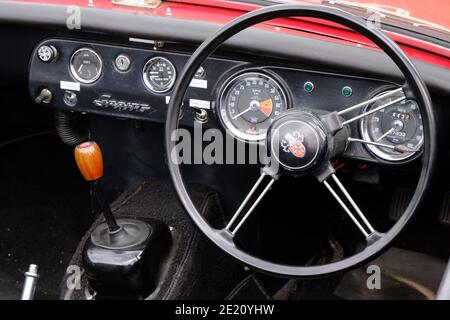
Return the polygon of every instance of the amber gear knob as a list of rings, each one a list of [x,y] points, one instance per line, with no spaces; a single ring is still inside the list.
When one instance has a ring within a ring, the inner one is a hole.
[[[87,141],[80,144],[75,147],[75,159],[79,169],[84,179],[90,182],[92,199],[95,199],[99,204],[108,226],[109,232],[114,232],[120,229],[113,215],[109,206],[102,195],[98,180],[103,177],[103,165],[102,154],[98,144],[92,141]]]
[[[75,147],[75,159],[79,169],[81,173],[85,180],[89,181],[93,181],[98,180],[103,176],[103,165],[102,154],[100,149],[97,143],[92,141],[88,141],[80,144]]]

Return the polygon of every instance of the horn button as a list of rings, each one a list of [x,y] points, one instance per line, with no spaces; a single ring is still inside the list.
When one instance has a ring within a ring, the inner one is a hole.
[[[270,145],[272,158],[280,164],[281,168],[293,173],[299,173],[314,169],[320,166],[326,158],[327,150],[327,136],[323,125],[320,120],[313,115],[305,112],[296,112],[294,113],[285,115],[275,120],[269,130],[270,134],[267,135],[268,139],[268,144]]]

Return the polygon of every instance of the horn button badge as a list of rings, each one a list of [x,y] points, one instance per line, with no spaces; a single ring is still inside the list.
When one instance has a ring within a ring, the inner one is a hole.
[[[307,170],[317,166],[323,160],[327,150],[327,141],[325,132],[317,119],[309,114],[300,113],[296,115],[284,116],[274,121],[270,130],[269,141],[271,148],[271,155],[285,170],[298,172]]]

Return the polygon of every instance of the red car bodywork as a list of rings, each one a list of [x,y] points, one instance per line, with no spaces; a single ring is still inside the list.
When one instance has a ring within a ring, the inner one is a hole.
[[[111,0],[92,0],[91,5],[88,0],[17,0],[21,2],[29,2],[78,6],[83,7],[92,6],[99,9],[120,11],[130,13],[172,17],[177,19],[198,20],[225,23],[247,12],[260,8],[257,5],[219,0],[188,0],[164,1],[157,9],[150,9],[118,5],[112,4]],[[375,50],[380,50],[367,39],[349,29],[331,22],[315,19],[294,17],[292,18],[285,18],[268,21],[257,26],[258,27],[276,32],[301,34],[303,36],[322,39]],[[418,60],[450,69],[450,49],[428,42],[392,32],[386,31],[389,36],[398,43],[410,58]],[[443,3],[443,19],[447,19],[444,13],[448,10],[447,5]],[[419,11],[424,2],[417,2],[418,4],[415,8]],[[306,3],[321,2],[312,0]],[[365,1],[383,3],[383,1],[369,1]]]

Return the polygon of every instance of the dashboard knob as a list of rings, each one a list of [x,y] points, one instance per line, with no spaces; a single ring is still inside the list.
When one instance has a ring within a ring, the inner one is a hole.
[[[57,58],[58,54],[57,50],[54,46],[48,45],[44,45],[40,46],[37,52],[38,57],[42,62],[47,63],[53,61]]]

